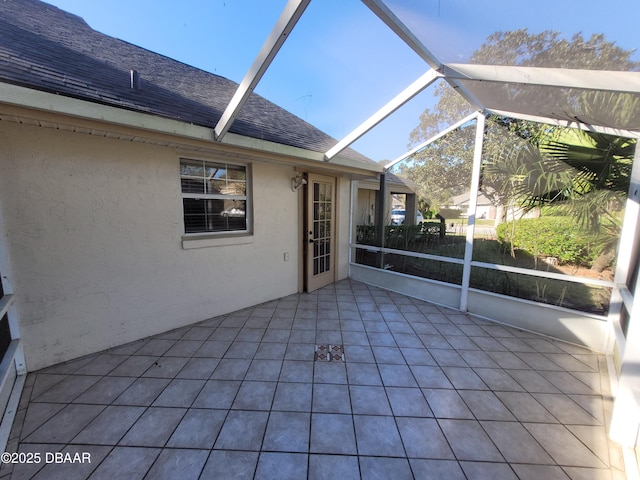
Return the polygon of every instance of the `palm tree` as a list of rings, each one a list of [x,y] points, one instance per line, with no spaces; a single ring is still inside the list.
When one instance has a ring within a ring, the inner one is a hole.
[[[562,162],[575,170],[576,174],[565,193],[566,199],[562,207],[566,214],[574,216],[582,229],[597,236],[602,252],[592,265],[593,270],[600,272],[610,264],[615,257],[616,249],[622,226],[622,218],[620,214],[624,206],[629,188],[636,141],[631,139],[592,132],[574,130],[570,132],[578,140],[574,142],[566,138],[568,132],[563,132],[559,138],[541,145],[540,150],[555,160]]]
[[[592,265],[592,269],[601,271],[608,266],[615,257],[616,248],[622,225],[621,211],[629,188],[636,140],[562,127],[534,128],[537,134],[526,139],[516,136],[519,140],[515,142],[493,142],[494,148],[489,147],[483,173],[483,190],[493,190],[503,203],[516,204],[525,212],[547,205],[556,205],[563,214],[573,216],[582,230],[591,234],[597,239],[602,252]],[[519,131],[532,131],[520,125]]]

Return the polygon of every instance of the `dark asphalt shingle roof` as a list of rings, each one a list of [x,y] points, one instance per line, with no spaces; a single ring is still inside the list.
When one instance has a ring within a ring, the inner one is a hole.
[[[93,30],[84,20],[79,17],[37,0],[0,0],[0,81],[131,110],[148,113],[207,127],[214,127],[237,88],[234,82]],[[256,94],[252,94],[230,129],[234,133],[323,153],[337,143],[333,138],[296,116]],[[136,90],[130,88],[130,69],[140,72],[141,88]],[[355,151],[349,149],[342,152],[343,156],[368,163],[373,162]]]

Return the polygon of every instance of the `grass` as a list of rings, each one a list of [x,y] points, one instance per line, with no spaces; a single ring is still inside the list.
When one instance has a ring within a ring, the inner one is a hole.
[[[606,314],[609,306],[610,289],[602,287],[593,287],[566,281],[550,279],[529,275],[512,273],[477,267],[472,267],[470,282],[471,287],[502,294],[597,314]],[[416,276],[460,285],[462,277],[462,266],[448,262],[429,260],[406,256],[385,254],[384,261],[388,269]],[[436,236],[417,239],[402,235],[402,230],[396,230],[397,234],[386,240],[386,247],[460,259],[464,257],[465,237],[458,235],[446,235],[443,239]],[[559,269],[539,261],[522,251],[516,251],[515,257],[501,244],[497,240],[476,238],[474,242],[473,260],[487,263],[553,272],[562,273]],[[376,254],[368,254],[363,250],[359,250],[357,262],[374,266],[377,264]]]
[[[451,219],[446,219],[446,223],[450,225],[452,224],[456,226],[465,226],[469,223],[467,218],[453,218]],[[476,219],[475,225],[479,226],[492,227],[495,225],[495,220],[485,219]]]
[[[476,288],[517,297],[598,314],[607,314],[609,305],[610,288],[591,286],[571,282],[521,274],[512,273],[477,267],[473,267],[471,273],[470,286]],[[516,251],[514,259],[497,240],[475,240],[473,260],[489,263],[559,273],[564,273],[555,267],[542,262],[537,262],[535,258],[522,251]]]

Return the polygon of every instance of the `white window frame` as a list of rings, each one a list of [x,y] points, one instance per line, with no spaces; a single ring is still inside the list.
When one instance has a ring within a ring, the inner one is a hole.
[[[198,158],[182,156],[179,160],[179,175],[182,204],[182,213],[183,235],[183,239],[206,238],[221,238],[252,235],[252,216],[251,193],[252,189],[250,164],[236,162],[232,162],[222,159],[214,159]],[[185,220],[185,210],[184,199],[239,200],[245,202],[245,229],[230,230],[191,232],[187,232],[187,228]],[[220,193],[194,193],[184,192],[182,188],[182,179],[186,177],[181,174],[181,169],[183,161],[190,162],[202,162],[204,167],[208,164],[226,168],[227,166],[240,167],[244,168],[245,176],[245,195],[232,195]]]

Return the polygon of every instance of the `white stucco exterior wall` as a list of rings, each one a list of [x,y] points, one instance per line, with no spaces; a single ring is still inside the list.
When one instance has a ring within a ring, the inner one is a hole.
[[[253,236],[246,244],[187,249],[182,248],[182,205],[179,174],[179,157],[184,156],[216,160],[216,156],[182,155],[176,149],[4,122],[0,131],[0,203],[4,212],[7,242],[14,273],[14,286],[21,316],[21,329],[29,371],[297,292],[299,265],[299,202],[290,188],[293,167],[252,161]]]

